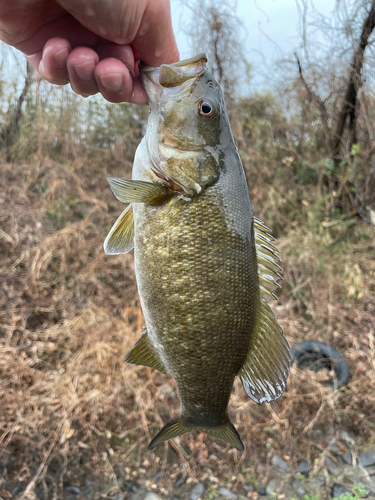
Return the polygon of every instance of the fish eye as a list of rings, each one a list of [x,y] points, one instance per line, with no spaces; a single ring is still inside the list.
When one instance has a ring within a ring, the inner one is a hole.
[[[198,105],[199,111],[199,112],[203,118],[209,119],[214,117],[215,116],[217,111],[215,110],[213,106],[209,100],[201,100]]]

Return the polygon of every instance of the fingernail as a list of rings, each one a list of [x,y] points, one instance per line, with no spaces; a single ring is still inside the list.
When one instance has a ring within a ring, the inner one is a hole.
[[[74,65],[74,69],[78,76],[81,80],[88,81],[92,79],[93,77],[93,72],[95,68],[95,63],[92,61],[85,61],[85,62],[78,64]]]
[[[119,90],[122,86],[123,80],[122,74],[112,73],[108,73],[110,74],[102,75],[100,78],[101,83],[106,90],[111,92],[115,92]]]
[[[58,68],[64,68],[66,65],[66,61],[69,54],[69,53],[67,48],[63,48],[63,49],[56,53],[53,57],[55,64]]]

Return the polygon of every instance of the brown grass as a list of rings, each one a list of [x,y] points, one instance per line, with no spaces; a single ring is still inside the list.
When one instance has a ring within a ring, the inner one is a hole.
[[[0,207],[0,460],[7,470],[0,481],[0,496],[13,491],[20,498],[61,498],[66,485],[74,485],[96,498],[114,497],[120,490],[125,494],[135,485],[172,497],[174,481],[181,475],[187,475],[186,492],[195,480],[205,481],[211,492],[220,484],[244,494],[243,485],[256,479],[262,486],[271,473],[270,460],[273,454],[285,455],[293,465],[302,457],[310,460],[316,473],[322,469],[327,448],[323,433],[332,423],[337,434],[340,428],[348,430],[365,446],[375,445],[373,411],[375,405],[375,277],[373,229],[359,219],[353,220],[322,218],[315,216],[321,209],[315,192],[307,192],[299,217],[292,218],[288,212],[288,196],[265,184],[250,188],[256,215],[277,228],[278,244],[282,253],[285,279],[279,303],[273,305],[291,345],[306,339],[317,339],[331,344],[345,354],[353,374],[349,385],[338,390],[325,389],[318,378],[322,375],[292,369],[286,393],[275,404],[258,406],[247,398],[239,383],[235,384],[230,405],[230,416],[248,445],[242,454],[203,435],[188,435],[169,443],[152,453],[146,450],[150,437],[177,411],[178,402],[174,383],[170,378],[144,368],[127,365],[122,359],[138,337],[143,321],[134,278],[133,255],[105,256],[101,244],[121,208],[106,185],[105,176],[130,176],[130,171],[103,152],[94,158],[79,157],[67,164],[61,164],[39,154],[22,163],[0,163],[1,202]]]

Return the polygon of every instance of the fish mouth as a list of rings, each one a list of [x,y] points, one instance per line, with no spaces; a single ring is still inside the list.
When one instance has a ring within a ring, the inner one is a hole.
[[[144,80],[149,80],[156,86],[163,88],[177,87],[190,80],[195,79],[201,75],[205,70],[205,66],[207,61],[207,57],[205,53],[200,53],[195,56],[175,63],[161,65],[160,68],[145,65],[141,60],[139,66],[140,73],[147,92],[148,92],[147,84]]]

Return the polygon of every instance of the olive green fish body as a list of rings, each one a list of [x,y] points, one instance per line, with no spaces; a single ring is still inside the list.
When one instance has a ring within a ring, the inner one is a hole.
[[[205,66],[205,54],[199,54],[195,58],[159,68],[141,67],[141,74],[149,99],[151,109],[146,134],[136,152],[132,180],[109,178],[111,189],[120,201],[130,204],[119,217],[103,245],[107,253],[124,253],[134,247],[136,277],[146,323],[141,336],[125,358],[128,362],[152,367],[174,376],[182,405],[179,414],[166,424],[148,446],[152,449],[161,442],[194,429],[202,430],[242,450],[243,444],[236,430],[229,420],[227,407],[235,375],[240,378],[247,394],[258,403],[277,399],[285,389],[290,363],[288,345],[272,310],[267,303],[279,278],[278,251],[268,230],[253,214],[241,161],[231,132],[221,88]]]
[[[175,378],[181,400],[182,412],[185,421],[195,426],[208,427],[220,425],[227,421],[227,406],[234,378],[245,361],[260,302],[254,237],[251,219],[251,210],[246,183],[241,168],[233,168],[214,185],[210,187],[200,196],[190,201],[172,200],[160,208],[138,204],[134,209],[135,231],[135,258],[136,274],[150,341],[158,352],[167,370]],[[236,207],[235,212],[230,209],[232,204]]]

